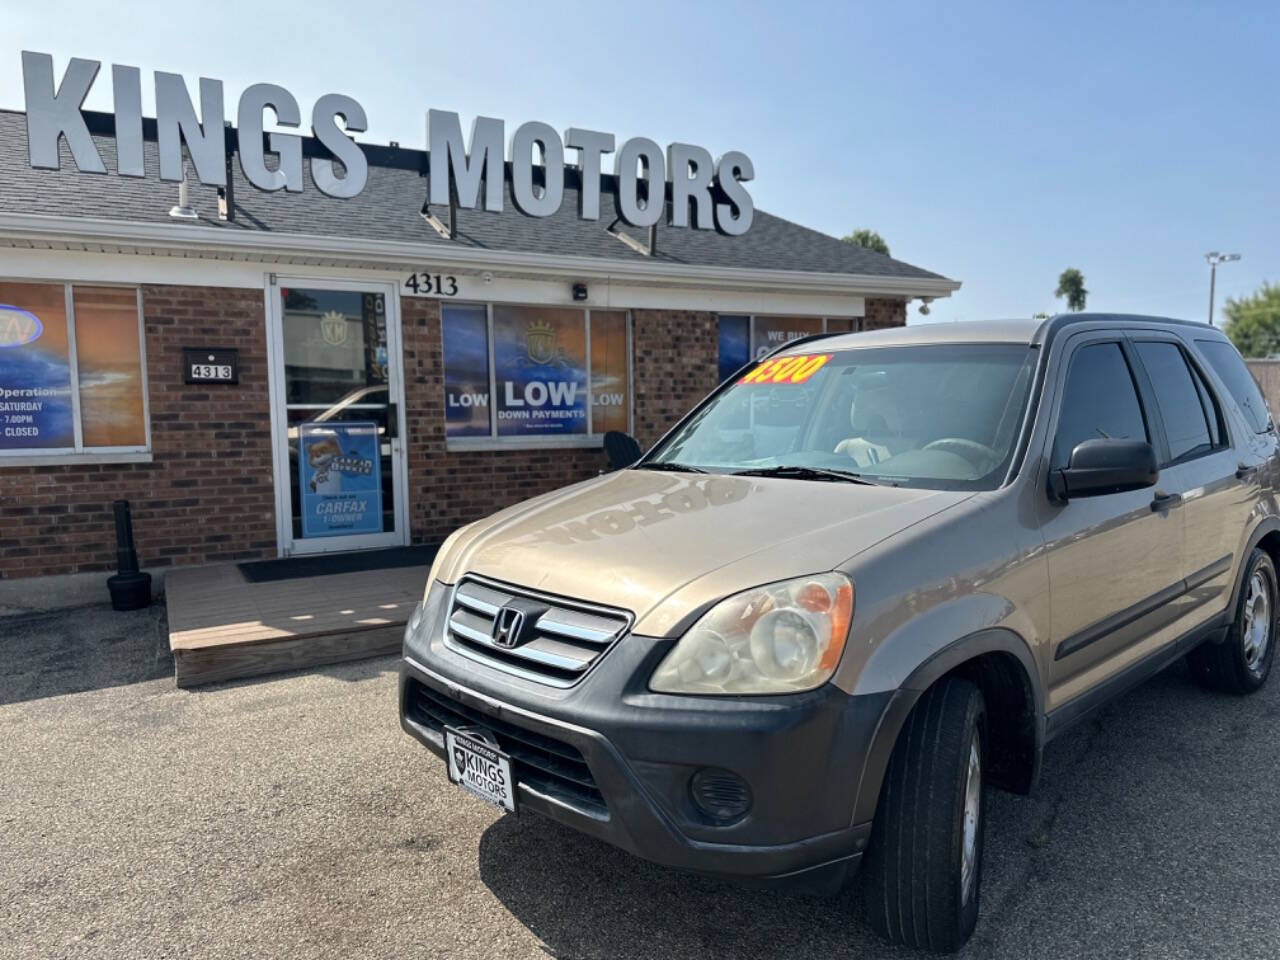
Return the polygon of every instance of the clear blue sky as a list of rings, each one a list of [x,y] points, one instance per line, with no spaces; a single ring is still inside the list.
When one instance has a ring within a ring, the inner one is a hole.
[[[72,55],[104,61],[88,106],[110,110],[109,63],[141,66],[147,114],[152,70],[223,79],[230,118],[240,91],[251,82],[278,82],[296,94],[305,115],[318,94],[341,91],[361,101],[371,121],[363,140],[423,147],[428,106],[504,118],[510,124],[538,118],[561,130],[569,125],[748,152],[758,175],[751,188],[759,207],[835,235],[866,225],[884,234],[897,257],[964,281],[960,294],[934,305],[932,321],[1052,312],[1057,274],[1068,265],[1084,270],[1091,307],[1202,318],[1207,308],[1206,250],[1241,252],[1243,260],[1219,270],[1219,301],[1280,277],[1280,2],[1239,0],[1229,3],[707,3],[362,3],[158,3],[0,0],[0,106],[22,107],[20,49],[52,53],[59,72]]]

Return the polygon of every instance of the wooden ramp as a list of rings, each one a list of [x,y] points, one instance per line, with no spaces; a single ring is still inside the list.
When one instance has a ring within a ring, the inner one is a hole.
[[[176,684],[185,687],[392,653],[400,649],[404,625],[422,596],[428,569],[421,568],[384,569],[255,583],[247,582],[235,564],[173,570],[165,578],[170,648],[174,655]]]

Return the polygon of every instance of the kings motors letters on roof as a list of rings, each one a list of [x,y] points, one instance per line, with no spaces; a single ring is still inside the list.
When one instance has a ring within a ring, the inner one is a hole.
[[[665,218],[669,226],[714,229],[734,237],[748,231],[754,214],[752,199],[743,184],[755,176],[750,158],[733,150],[714,160],[704,147],[671,142],[665,152],[652,140],[636,136],[616,147],[613,134],[569,127],[562,137],[550,125],[532,120],[517,127],[510,138],[511,194],[516,208],[530,217],[549,217],[560,208],[564,194],[565,148],[577,150],[582,182],[578,215],[587,221],[600,219],[601,165],[606,154],[614,153],[613,181],[620,217],[634,227],[653,227]],[[32,167],[59,170],[59,140],[64,138],[79,171],[103,174],[107,171],[80,111],[101,67],[100,61],[72,58],[57,86],[50,54],[22,52],[29,158]],[[429,204],[502,211],[504,190],[504,121],[477,116],[467,144],[456,112],[430,109],[427,118]],[[197,178],[206,185],[227,186],[223,85],[218,79],[199,78],[199,119],[182,75],[157,71],[154,75],[160,179],[180,182],[184,172],[182,149],[185,145]],[[237,120],[240,164],[246,178],[260,190],[299,192],[303,189],[303,135],[274,131],[264,136],[264,115],[270,109],[279,128],[300,128],[301,113],[296,99],[282,86],[262,83],[245,88],[238,102]],[[355,197],[364,189],[369,167],[362,149],[346,133],[367,131],[367,116],[358,101],[340,94],[326,94],[313,104],[310,133],[331,155],[310,157],[312,178],[320,191],[337,199]],[[117,174],[128,177],[144,177],[141,72],[134,66],[112,65]]]

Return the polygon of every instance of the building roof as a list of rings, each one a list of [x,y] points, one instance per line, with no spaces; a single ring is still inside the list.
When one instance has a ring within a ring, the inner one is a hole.
[[[322,194],[311,179],[310,164],[304,161],[305,187],[301,193],[259,191],[245,179],[238,163],[231,164],[234,221],[218,220],[216,188],[200,185],[190,175],[190,202],[200,216],[199,221],[179,222],[167,214],[176,201],[176,184],[160,180],[153,122],[148,121],[144,150],[145,178],[83,173],[77,169],[64,142],[61,146],[62,170],[31,169],[28,162],[25,115],[17,111],[0,111],[0,213],[148,224],[165,230],[167,236],[182,238],[180,231],[204,227],[224,231],[229,241],[254,234],[274,236],[284,248],[296,237],[322,237],[360,241],[423,244],[427,256],[461,249],[579,257],[610,262],[770,271],[886,279],[908,292],[919,280],[920,294],[944,295],[960,285],[940,275],[840,240],[757,209],[751,229],[743,236],[729,238],[714,231],[659,226],[653,257],[632,248],[606,230],[616,217],[611,175],[603,176],[600,221],[584,221],[577,217],[578,187],[576,168],[569,168],[561,210],[548,218],[525,217],[513,205],[508,181],[502,213],[462,209],[457,210],[457,239],[443,238],[421,215],[427,192],[427,154],[421,151],[361,144],[370,162],[367,186],[355,199],[335,199]],[[108,172],[115,169],[114,121],[109,114],[85,114]],[[642,245],[647,242],[647,231],[627,228],[626,232]],[[313,140],[304,141],[304,154],[323,151]],[[441,220],[448,221],[448,208],[431,208]]]

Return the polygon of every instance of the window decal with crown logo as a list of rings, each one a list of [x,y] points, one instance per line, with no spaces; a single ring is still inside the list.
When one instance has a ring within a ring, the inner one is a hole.
[[[493,306],[493,335],[495,362],[498,436],[587,435],[588,429],[586,336],[583,310],[551,307]]]
[[[538,307],[495,304],[490,308],[491,320],[481,306],[452,306],[442,309],[446,430],[449,440],[565,440],[572,445],[581,445],[609,430],[629,430],[630,414],[629,328],[626,312],[563,307]]]

